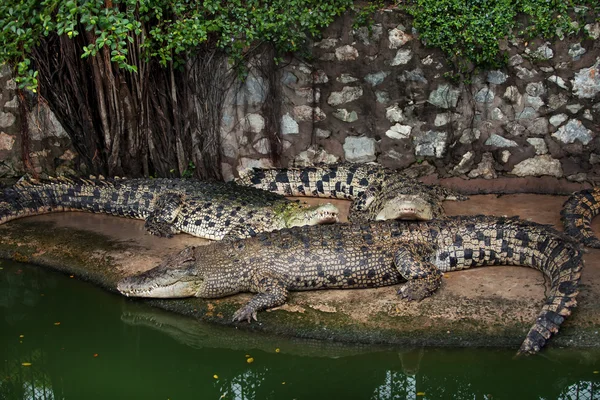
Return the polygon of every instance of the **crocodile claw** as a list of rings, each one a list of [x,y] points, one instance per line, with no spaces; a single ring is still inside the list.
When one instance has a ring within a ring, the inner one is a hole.
[[[419,280],[412,280],[407,282],[398,290],[397,294],[409,301],[420,301],[427,297],[431,295],[431,291]]]
[[[246,320],[250,324],[253,318],[256,322],[257,320],[257,312],[249,306],[244,306],[236,311],[232,319],[233,322],[242,321]]]

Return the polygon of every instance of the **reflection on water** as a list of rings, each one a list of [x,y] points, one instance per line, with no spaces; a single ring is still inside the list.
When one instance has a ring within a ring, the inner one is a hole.
[[[539,356],[514,359],[513,350],[467,349],[394,349],[286,339],[204,324],[124,299],[68,277],[47,271],[42,268],[3,262],[0,272],[0,399],[316,399],[571,399],[600,400],[600,351],[586,351],[547,349]]]

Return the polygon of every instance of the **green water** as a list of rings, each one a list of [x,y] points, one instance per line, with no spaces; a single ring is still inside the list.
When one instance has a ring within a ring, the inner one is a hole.
[[[0,272],[0,399],[338,399],[600,399],[600,351],[547,349],[539,356],[513,359],[514,350],[468,349],[401,349],[365,347],[267,337],[234,329],[203,324],[170,314],[101,290],[89,284],[37,267],[3,261]]]

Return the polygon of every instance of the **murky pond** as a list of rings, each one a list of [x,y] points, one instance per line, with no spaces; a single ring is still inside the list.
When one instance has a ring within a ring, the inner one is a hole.
[[[514,359],[514,349],[400,349],[354,346],[273,337],[205,324],[164,312],[104,291],[91,285],[39,267],[2,261],[0,273],[0,399],[364,399],[600,399],[600,351],[547,348],[539,356]]]

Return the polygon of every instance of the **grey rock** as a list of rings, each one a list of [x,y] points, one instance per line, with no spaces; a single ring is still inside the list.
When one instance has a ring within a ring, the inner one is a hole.
[[[282,116],[281,123],[281,133],[284,135],[294,134],[298,134],[299,132],[299,125],[289,113],[286,113],[286,114]]]
[[[549,132],[548,121],[546,118],[541,117],[533,120],[527,127],[527,131],[528,131],[530,135],[539,136],[545,135]]]
[[[568,89],[567,85],[566,87],[566,82],[560,77],[556,75],[553,75],[549,77],[548,76],[547,80],[554,83],[558,86],[563,89]]]
[[[539,67],[542,72],[550,73],[554,71],[554,68],[549,66],[541,66]]]
[[[497,174],[495,170],[494,163],[493,154],[487,152],[482,155],[482,159],[475,169],[471,170],[468,175],[471,178],[476,178],[480,177],[486,179],[493,179],[497,178]]]
[[[527,141],[530,144],[535,148],[536,154],[536,155],[540,155],[547,154],[548,152],[548,148],[543,138],[528,138]]]
[[[333,116],[338,119],[345,122],[350,122],[348,123],[354,122],[358,120],[358,116],[355,110],[350,112],[346,109],[338,109],[332,113]]]
[[[509,173],[521,177],[530,176],[537,176],[548,175],[557,177],[561,177],[563,174],[560,161],[551,157],[552,156],[545,154],[547,155],[538,155],[532,158],[524,160],[514,166],[513,170]]]
[[[550,43],[547,42],[532,52],[530,52],[530,56],[534,58],[536,60],[550,60],[554,55],[553,50],[549,47]]]
[[[593,24],[590,23],[585,25],[584,29],[587,33],[592,39],[596,40],[600,38],[600,23],[597,22]]]
[[[590,156],[589,160],[590,164],[599,164],[600,162],[600,155],[593,153],[591,153]]]
[[[519,104],[521,101],[522,96],[516,86],[510,86],[508,87],[507,87],[503,96],[506,100],[513,104]]]
[[[327,61],[332,62],[330,61],[335,61],[336,57],[336,54],[334,53],[328,52],[330,53],[324,53],[322,54],[317,58],[321,61]]]
[[[428,82],[424,75],[423,71],[419,68],[417,68],[411,71],[403,71],[403,73],[398,76],[398,81],[403,82],[409,81],[427,84]]]
[[[509,121],[504,127],[507,133],[508,133],[512,136],[521,136],[526,131],[526,127],[517,122],[513,121]]]
[[[266,86],[267,84],[262,77],[260,77],[250,74],[246,79],[240,90],[237,93],[236,97],[235,104],[240,106],[245,105],[257,105],[261,104],[265,101],[266,97]]]
[[[11,69],[9,65],[5,63],[1,64],[0,65],[0,78],[4,78],[7,77],[11,75]]]
[[[499,135],[495,134],[491,134],[489,138],[486,140],[484,144],[488,146],[501,147],[499,148],[510,147],[517,147],[518,145],[515,141],[507,139]]]
[[[327,138],[331,136],[331,131],[322,129],[320,128],[316,128],[315,131],[315,135],[318,137],[323,138]]]
[[[504,83],[507,79],[508,75],[503,72],[499,70],[493,70],[488,72],[487,77],[487,82],[494,84],[500,84]]]
[[[15,90],[17,89],[17,85],[15,79],[9,79],[6,83],[5,88],[8,90]]]
[[[525,91],[528,95],[536,97],[542,96],[546,91],[545,85],[541,82],[533,82],[527,84]]]
[[[376,158],[375,153],[375,139],[362,136],[359,137],[347,136],[343,145],[345,159],[350,162],[368,162],[375,161]]]
[[[505,115],[503,113],[500,108],[496,107],[491,112],[491,119],[494,120],[502,121],[506,119]]]
[[[330,49],[334,48],[337,44],[339,40],[340,39],[334,38],[325,38],[320,41],[315,43],[314,42],[314,47],[317,47],[323,49]]]
[[[430,156],[438,158],[443,157],[446,149],[448,138],[447,132],[439,132],[430,130],[425,133],[413,137],[413,141],[415,148],[415,156]]]
[[[534,96],[526,95],[525,98],[525,104],[530,106],[536,110],[536,112],[540,108],[545,105],[544,101],[538,96]]]
[[[303,88],[298,88],[294,90],[296,96],[300,97],[306,100],[307,102],[312,103],[318,103],[320,100],[320,96],[321,92],[319,88],[312,89],[314,88],[311,87],[301,87]]]
[[[576,141],[580,141],[583,145],[587,145],[593,138],[592,131],[586,128],[578,119],[572,119],[564,125],[560,127],[557,131],[552,134],[553,137],[566,144],[573,143]]]
[[[587,119],[588,120],[593,121],[593,116],[590,110],[588,109],[586,109],[583,114],[583,118]]]
[[[252,113],[247,115],[243,120],[241,125],[243,130],[255,133],[260,133],[264,129],[265,123],[264,119],[261,114]]]
[[[252,147],[259,153],[264,155],[269,154],[270,150],[270,144],[268,139],[266,138],[261,138],[254,143]]]
[[[324,84],[328,82],[329,82],[329,78],[325,72],[326,71],[321,70],[317,70],[312,74],[313,78],[313,83],[318,84]]]
[[[272,168],[274,167],[271,160],[267,158],[256,159],[246,158],[244,157],[239,159],[239,163],[237,167],[238,174],[242,175],[246,172],[254,168],[265,169]]]
[[[15,96],[13,98],[5,103],[4,106],[5,109],[15,109],[19,108],[19,103],[18,98],[19,97]],[[1,93],[0,95],[0,101],[1,99]]]
[[[306,105],[302,105],[294,107],[293,112],[296,121],[309,121],[318,122],[322,121],[326,119],[326,114],[318,107],[313,107]]]
[[[510,57],[508,64],[510,66],[516,66],[522,64],[523,62],[524,61],[522,56],[518,54],[513,55],[515,56]]]
[[[388,34],[389,46],[390,49],[396,49],[402,46],[412,39],[412,36],[404,32],[404,26],[399,26],[390,30]]]
[[[358,58],[359,54],[358,50],[352,46],[348,45],[347,45],[339,47],[335,51],[335,56],[338,61],[350,61],[355,60]]]
[[[360,87],[355,87],[345,86],[341,91],[333,92],[332,91],[327,101],[328,105],[335,106],[353,101],[359,99],[363,94],[363,89]]]
[[[511,152],[507,150],[503,150],[501,153],[501,159],[502,163],[507,163],[511,155]]]
[[[403,114],[403,110],[396,104],[386,108],[386,117],[390,122],[395,123],[404,121],[405,118]]]
[[[586,53],[586,49],[581,46],[581,43],[574,43],[569,46],[568,54],[571,56],[574,61],[576,61],[580,59],[582,55]]]
[[[413,55],[411,50],[409,49],[399,49],[394,58],[391,60],[390,65],[393,66],[404,65],[406,64],[412,59]]]
[[[600,91],[600,58],[595,64],[595,65],[589,68],[583,68],[575,74],[572,84],[574,94],[580,98],[594,98]]]
[[[481,133],[478,129],[474,129],[468,128],[464,130],[463,131],[461,137],[459,138],[459,142],[463,144],[468,144],[473,142],[479,139],[481,135]]]
[[[412,127],[408,125],[403,125],[399,123],[393,125],[390,129],[386,131],[385,135],[393,139],[405,139],[409,138],[412,130]]]
[[[563,93],[558,93],[560,94],[551,94],[548,98],[548,107],[552,110],[556,110],[565,105],[569,100],[568,96]]]
[[[386,104],[390,102],[391,100],[388,92],[386,91],[376,91],[375,94],[377,103]]]
[[[537,73],[535,70],[530,70],[526,68],[518,66],[514,68],[517,70],[517,76],[521,79],[526,80],[534,78]]]
[[[570,113],[575,114],[580,111],[583,107],[581,104],[569,104],[571,105],[567,105],[566,108]]]
[[[329,153],[324,149],[318,146],[312,145],[306,150],[301,152],[293,159],[292,164],[293,167],[306,167],[313,166],[319,164],[331,164],[336,163],[339,159],[339,157]]]
[[[421,62],[423,65],[427,65],[427,66],[431,65],[434,61],[432,56],[431,55],[427,55],[426,57],[421,60]]]
[[[15,141],[16,137],[12,135],[7,134],[4,132],[0,132],[0,151],[11,151],[13,148]]]
[[[370,27],[370,32],[368,27],[360,27],[355,31],[354,35],[361,43],[365,45],[369,45],[372,43],[377,43],[380,39],[383,32],[383,28],[381,24],[375,24]]]
[[[489,88],[485,87],[484,87],[477,92],[474,97],[475,101],[479,103],[492,103],[494,100],[495,95],[494,91]]]
[[[434,121],[434,126],[438,127],[446,125],[450,121],[451,115],[450,113],[440,113],[442,114],[437,114]]]
[[[537,116],[536,110],[532,107],[525,107],[516,117],[516,119],[528,119],[533,118]]]
[[[390,73],[389,71],[382,71],[370,74],[369,74],[365,76],[364,80],[372,86],[376,86],[382,83],[385,79]]]
[[[0,128],[6,128],[11,126],[15,123],[16,119],[15,115],[9,112],[4,112],[0,110]]]
[[[336,80],[337,81],[344,84],[350,83],[358,81],[358,78],[355,77],[349,74],[345,74],[345,73],[337,77]]]
[[[431,92],[427,101],[437,107],[443,108],[447,108],[456,107],[460,95],[460,91],[454,88],[448,84],[440,84],[437,89]]]
[[[298,82],[298,78],[296,75],[289,71],[285,70],[283,73],[281,80],[282,84],[286,86],[291,87],[295,86]]]
[[[561,113],[562,114],[557,114],[552,116],[549,120],[550,124],[551,124],[556,127],[560,125],[568,119],[568,118],[567,114]]]
[[[467,151],[462,157],[459,163],[452,169],[452,173],[455,174],[463,174],[467,172],[472,165],[473,164],[474,152],[472,151]]]

